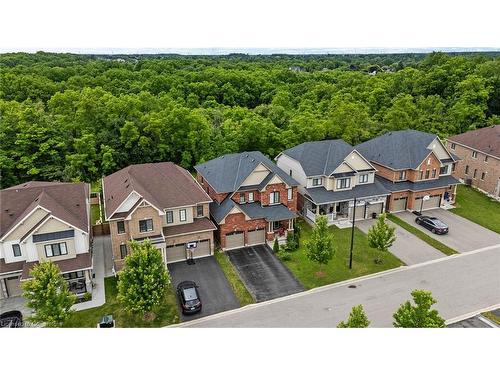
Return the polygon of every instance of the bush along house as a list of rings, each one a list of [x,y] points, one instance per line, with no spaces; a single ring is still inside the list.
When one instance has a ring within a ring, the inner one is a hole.
[[[165,263],[169,263],[213,255],[214,248],[213,237],[214,225],[209,218],[209,205],[212,200],[204,191],[189,172],[171,162],[132,165],[103,178],[103,195],[106,219],[110,224],[112,250],[115,270],[119,271],[123,266],[124,260],[129,252],[129,241],[142,241],[149,239],[161,252]]]
[[[336,224],[340,226],[352,220],[355,214],[355,220],[370,218],[384,211],[387,197],[390,193],[382,184],[375,179],[376,168],[372,164],[350,145],[342,140],[325,140],[323,141],[306,142],[284,151],[276,157],[277,165],[282,171],[299,182],[298,207],[300,213],[311,222],[314,223],[318,215],[326,215],[329,224]],[[356,210],[354,208],[356,198]]]
[[[52,261],[59,267],[63,277],[67,280],[70,291],[81,297],[87,293],[92,293],[92,260],[90,234],[90,190],[88,184],[32,181],[5,189],[0,192],[1,211],[0,224],[0,299],[18,296],[22,294],[21,282],[31,277],[30,272],[33,267],[41,262]]]
[[[391,192],[388,200],[387,211],[394,212],[409,210],[418,211],[442,207],[449,207],[455,202],[456,188],[459,181],[451,176],[459,159],[445,148],[439,138],[435,135],[414,130],[401,130],[387,133],[356,146],[357,150],[377,168],[376,180]]]
[[[293,231],[297,205],[297,182],[291,177],[278,168],[275,164],[261,153],[255,151],[224,155],[196,166],[197,179],[200,184],[213,200],[210,209],[211,216],[217,226],[217,238],[222,249],[226,250],[265,243],[272,244],[276,237],[281,242],[285,241],[288,233]]]

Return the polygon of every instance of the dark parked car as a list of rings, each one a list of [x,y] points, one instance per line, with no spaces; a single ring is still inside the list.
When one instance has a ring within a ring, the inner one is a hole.
[[[23,327],[23,324],[22,313],[18,311],[10,311],[4,313],[0,315],[0,328],[19,328]]]
[[[200,312],[202,308],[202,304],[198,292],[198,287],[195,282],[191,281],[182,281],[177,287],[177,293],[180,303],[183,314],[191,314],[195,313]]]
[[[448,233],[449,230],[448,226],[439,219],[435,217],[424,216],[420,216],[415,219],[417,224],[421,225],[429,230],[433,233],[440,234],[444,234]]]

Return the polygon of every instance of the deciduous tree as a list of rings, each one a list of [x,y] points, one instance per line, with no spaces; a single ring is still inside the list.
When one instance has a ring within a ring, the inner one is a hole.
[[[408,301],[401,305],[399,309],[398,309],[393,316],[394,320],[393,326],[397,328],[441,328],[445,326],[445,321],[439,314],[437,310],[431,308],[431,306],[437,302],[432,296],[431,291],[419,290],[414,290],[411,294],[413,298],[414,305],[412,305],[410,301]]]

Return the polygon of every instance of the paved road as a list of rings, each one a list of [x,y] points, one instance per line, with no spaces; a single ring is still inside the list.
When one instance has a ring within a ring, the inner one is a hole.
[[[247,288],[254,297],[257,302],[260,302],[304,291],[305,289],[294,276],[290,271],[272,252],[268,246],[264,245],[258,245],[227,251],[228,256]]]
[[[446,223],[450,229],[449,233],[445,235],[439,235],[435,234],[421,226],[415,223],[416,216],[408,211],[394,214],[437,240],[461,253],[467,252],[479,248],[500,244],[500,235],[449,211],[442,209],[425,210],[424,215],[437,217]]]
[[[395,255],[407,265],[412,265],[428,261],[446,257],[446,255],[436,249],[401,227],[391,222],[389,224],[396,227],[396,240],[389,251]],[[366,234],[376,221],[372,219],[373,220],[365,220],[356,222],[356,226]]]
[[[422,264],[389,271],[379,274],[348,281],[319,288],[271,301],[249,306],[200,320],[187,325],[194,327],[335,327],[339,321],[346,318],[353,305],[362,304],[371,322],[372,327],[392,327],[392,315],[402,302],[410,298],[410,292],[415,289],[431,290],[438,302],[435,306],[445,319],[450,319],[500,303],[500,245],[464,254],[448,257]],[[357,288],[349,288],[353,284]]]

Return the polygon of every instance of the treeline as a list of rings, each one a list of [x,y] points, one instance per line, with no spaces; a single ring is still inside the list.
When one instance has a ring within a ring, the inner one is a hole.
[[[281,150],[305,141],[340,137],[354,145],[386,131],[411,128],[435,133],[442,137],[500,122],[500,57],[493,53],[454,55],[435,53],[426,55],[266,56],[235,55],[214,57],[156,56],[92,56],[39,53],[0,55],[0,150],[1,186],[5,187],[31,179],[93,181],[129,164],[170,160],[187,168],[224,153],[259,150],[273,158]]]

